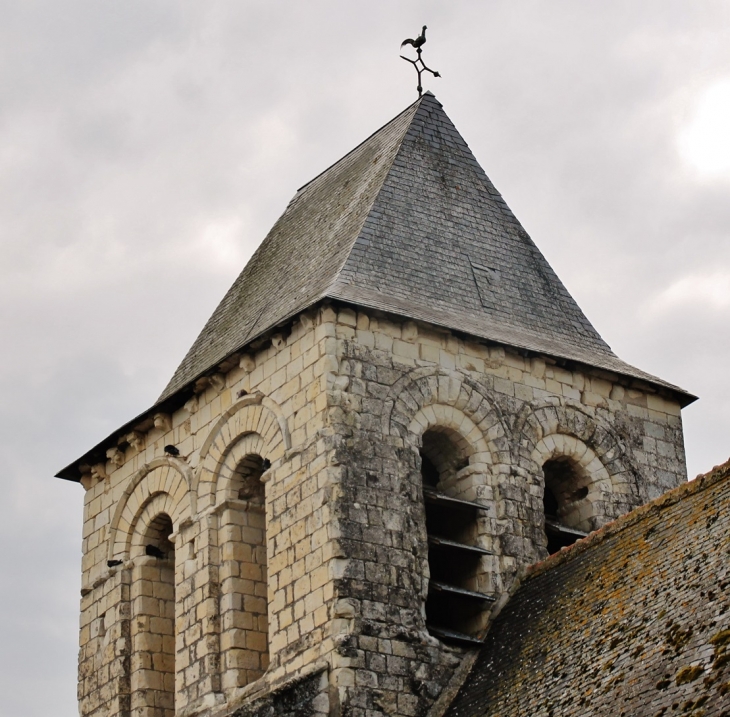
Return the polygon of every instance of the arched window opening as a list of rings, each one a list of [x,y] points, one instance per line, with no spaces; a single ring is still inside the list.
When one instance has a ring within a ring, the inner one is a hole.
[[[421,450],[421,468],[429,549],[429,589],[425,607],[427,627],[430,633],[443,641],[465,645],[481,644],[476,634],[479,630],[484,609],[494,598],[475,590],[481,559],[490,552],[476,545],[478,512],[484,508],[476,503],[452,497],[458,488],[458,474],[468,463],[467,446],[461,437],[436,427],[425,432]]]
[[[174,529],[169,515],[159,514],[150,522],[144,535],[145,561],[134,568],[136,572],[133,590],[133,622],[132,707],[134,714],[143,717],[174,717],[175,713],[175,547],[169,538]]]
[[[230,602],[224,602],[222,609],[222,627],[227,636],[223,659],[227,687],[244,686],[260,678],[269,666],[268,617],[267,535],[265,508],[265,486],[261,476],[270,466],[270,462],[257,454],[248,454],[238,463],[233,478],[234,493],[241,502],[238,510],[227,513],[230,523],[224,529],[229,539],[223,547],[225,577],[222,592]]]
[[[172,563],[174,568],[174,557],[175,545],[169,540],[173,530],[172,520],[165,514],[160,514],[151,523],[145,536],[145,552],[146,554],[159,559],[173,559]]]
[[[248,501],[254,504],[264,506],[264,485],[261,480],[261,476],[268,467],[267,461],[255,454],[244,457],[236,468],[234,480],[237,488],[237,495],[239,499]]]
[[[435,487],[439,482],[443,485],[451,482],[459,470],[467,466],[469,462],[468,451],[468,445],[464,439],[453,431],[439,427],[435,427],[426,431],[423,436],[421,452],[422,462],[422,473],[424,477],[424,485],[431,485]],[[427,462],[423,462],[424,456]]]
[[[547,460],[543,466],[544,482],[543,503],[548,552],[551,554],[572,544],[587,534],[584,529],[590,508],[586,500],[589,490],[586,478],[577,468],[576,464],[570,459],[563,456]]]

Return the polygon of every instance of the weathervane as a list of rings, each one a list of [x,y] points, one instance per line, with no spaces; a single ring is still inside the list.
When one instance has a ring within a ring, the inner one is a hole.
[[[414,39],[408,38],[401,43],[401,48],[407,44],[411,45],[417,50],[417,59],[415,60],[406,57],[401,54],[400,57],[413,65],[417,71],[418,77],[418,84],[417,88],[420,98],[422,95],[422,87],[421,76],[424,71],[430,72],[436,78],[440,77],[440,73],[431,69],[425,65],[421,57],[422,47],[426,41],[426,34],[427,26],[423,25],[421,34]]]

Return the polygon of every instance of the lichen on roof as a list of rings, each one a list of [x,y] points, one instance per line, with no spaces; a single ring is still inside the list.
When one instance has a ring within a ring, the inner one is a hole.
[[[730,462],[638,509],[528,570],[517,590],[495,620],[472,670],[446,713],[447,717],[476,717],[620,715],[726,715],[730,705]]]

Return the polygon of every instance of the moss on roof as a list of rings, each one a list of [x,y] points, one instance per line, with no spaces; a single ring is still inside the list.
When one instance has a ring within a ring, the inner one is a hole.
[[[471,672],[445,714],[449,717],[559,717],[594,715],[637,717],[689,714],[696,716],[730,715],[730,462],[668,493],[527,570],[517,590],[495,620]]]

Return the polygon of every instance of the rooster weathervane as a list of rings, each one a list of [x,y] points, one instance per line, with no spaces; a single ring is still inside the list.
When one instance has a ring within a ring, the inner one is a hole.
[[[401,54],[400,57],[413,65],[417,72],[418,76],[418,82],[417,89],[420,98],[423,90],[421,79],[422,73],[425,71],[430,72],[433,76],[437,78],[441,76],[439,72],[433,70],[425,65],[422,59],[422,47],[426,41],[426,34],[427,26],[424,25],[420,35],[414,39],[408,38],[401,43],[401,49],[405,45],[409,44],[416,49],[417,55],[417,59],[413,60]]]

